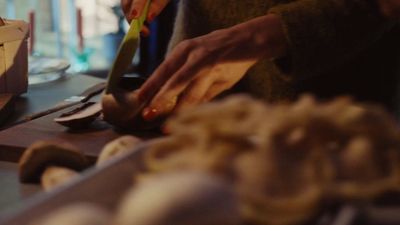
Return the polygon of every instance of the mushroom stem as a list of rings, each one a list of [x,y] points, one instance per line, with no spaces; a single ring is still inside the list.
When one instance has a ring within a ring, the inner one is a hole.
[[[186,171],[182,172],[168,173],[151,176],[131,189],[121,203],[115,218],[114,225],[130,225],[134,224],[141,225],[159,225],[163,224],[184,225],[214,225],[218,224],[229,225],[236,225],[240,224],[240,211],[237,198],[231,186],[223,180],[203,173]]]
[[[78,171],[85,169],[89,165],[85,157],[81,151],[72,145],[66,143],[62,143],[51,141],[38,141],[31,145],[24,153],[19,161],[19,177],[21,182],[26,183],[35,182],[39,182],[42,175],[45,169],[50,166],[59,166],[72,169]]]
[[[79,176],[79,173],[73,170],[64,167],[50,166],[46,168],[41,177],[41,184],[44,190],[46,191],[50,191],[57,187],[58,187],[65,184],[71,180],[75,177]]]

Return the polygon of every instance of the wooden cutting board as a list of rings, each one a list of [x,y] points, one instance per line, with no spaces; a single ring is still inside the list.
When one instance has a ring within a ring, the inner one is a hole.
[[[96,159],[103,146],[110,141],[125,134],[116,131],[109,125],[103,121],[99,120],[95,121],[89,129],[78,131],[73,131],[54,122],[53,119],[63,113],[71,110],[72,108],[52,114],[5,130],[0,132],[0,161],[6,161],[17,162],[25,149],[33,143],[39,140],[50,140],[62,142],[68,142],[76,146],[83,151],[88,158],[93,161]],[[160,134],[153,132],[140,132],[136,133],[130,134],[144,139],[147,139],[159,136]]]

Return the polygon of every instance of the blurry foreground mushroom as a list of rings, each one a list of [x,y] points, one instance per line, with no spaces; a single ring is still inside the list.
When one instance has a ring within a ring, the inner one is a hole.
[[[49,213],[49,214],[38,220],[33,222],[31,225],[110,225],[111,217],[110,213],[94,204],[84,203],[77,203],[61,208]]]
[[[103,148],[97,160],[96,166],[97,165],[99,165],[112,158],[127,152],[134,150],[135,146],[137,146],[141,141],[140,139],[134,136],[127,135],[116,139],[106,144]]]
[[[222,181],[214,177],[199,173],[189,172],[183,173],[175,173],[152,176],[144,180],[129,192],[121,204],[114,225],[216,225],[229,225],[240,224],[238,204],[232,188]]]
[[[152,144],[144,153],[144,165],[150,174],[154,173],[191,170],[201,171],[221,177],[231,183],[239,199],[242,220],[249,224],[268,225],[290,225],[311,222],[324,206],[339,202],[363,203],[377,199],[383,194],[393,191],[400,191],[400,132],[397,121],[382,108],[373,105],[354,103],[350,97],[339,97],[331,101],[319,102],[311,96],[307,95],[292,103],[266,104],[246,96],[240,95],[209,103],[190,110],[180,112],[168,121],[167,125],[170,131],[170,136],[162,142]]]

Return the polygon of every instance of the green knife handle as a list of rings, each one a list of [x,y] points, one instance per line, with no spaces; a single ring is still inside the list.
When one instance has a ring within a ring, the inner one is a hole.
[[[148,0],[145,7],[143,12],[138,19],[133,19],[130,24],[130,27],[123,40],[119,47],[118,52],[111,69],[108,76],[108,80],[106,89],[106,93],[113,93],[119,89],[119,84],[123,76],[128,68],[131,64],[139,44],[140,32],[146,19],[148,12],[149,7],[151,0]]]

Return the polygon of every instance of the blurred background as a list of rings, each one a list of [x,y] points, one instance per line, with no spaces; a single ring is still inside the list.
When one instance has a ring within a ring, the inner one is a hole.
[[[120,0],[0,0],[0,16],[10,19],[21,19],[31,23],[30,55],[36,57],[49,57],[67,60],[71,65],[69,73],[82,73],[105,78],[112,63],[119,45],[128,27],[120,6]],[[163,59],[171,33],[176,9],[176,1],[171,1],[161,15],[149,26],[151,33],[150,37],[141,39],[140,49],[137,53],[129,72],[138,74],[142,76],[148,76]]]

